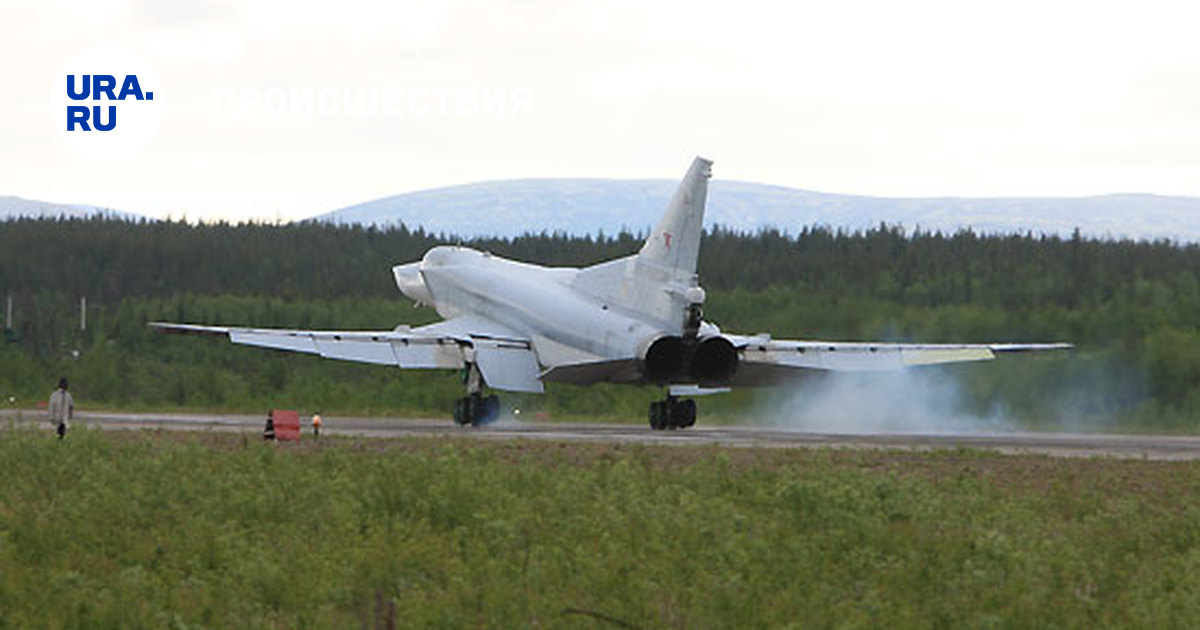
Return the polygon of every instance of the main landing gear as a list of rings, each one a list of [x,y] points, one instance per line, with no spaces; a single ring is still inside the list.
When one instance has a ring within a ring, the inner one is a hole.
[[[482,394],[483,381],[477,366],[473,363],[468,363],[463,374],[463,381],[467,388],[467,395],[456,400],[453,415],[455,423],[459,425],[483,426],[494,422],[499,416],[500,407],[498,398],[495,394],[486,396]]]
[[[696,419],[696,408],[695,401],[689,399],[681,400],[669,394],[664,400],[651,403],[649,409],[649,420],[650,426],[653,430],[678,429],[694,426]]]
[[[499,415],[499,398],[495,395],[483,396],[479,391],[455,400],[454,413],[454,421],[460,425],[484,426],[495,421]]]

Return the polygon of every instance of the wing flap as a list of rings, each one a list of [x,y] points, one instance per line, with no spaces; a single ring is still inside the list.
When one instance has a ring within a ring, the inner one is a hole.
[[[947,363],[981,361],[994,359],[995,355],[989,347],[967,347],[959,348],[938,349],[934,348],[907,350],[900,351],[905,366],[933,365]]]
[[[400,365],[390,342],[382,341],[314,337],[313,342],[321,356],[326,358],[384,365]]]
[[[486,383],[491,387],[501,390],[540,393],[544,392],[544,386],[540,378],[540,369],[536,356],[528,344],[500,343],[477,339],[474,343],[476,363]]]
[[[803,369],[829,371],[872,371],[901,369],[905,367],[992,360],[997,353],[1071,349],[1071,344],[927,344],[791,341],[750,338],[741,338],[742,361],[748,364],[776,365]]]
[[[462,369],[466,360],[466,349],[470,348],[486,383],[495,389],[540,393],[544,391],[540,376],[541,369],[531,343],[508,330],[484,320],[449,320],[415,330],[403,327],[390,331],[329,331],[243,328],[162,323],[156,322],[149,325],[163,332],[223,336],[238,344],[319,355],[325,358],[380,365],[390,365],[408,369]]]
[[[150,326],[166,333],[226,336],[232,343],[286,351],[320,355],[325,358],[381,365],[390,365],[408,369],[458,369],[464,366],[463,348],[458,339],[445,336],[436,336],[403,327],[390,331],[332,331],[269,329],[257,329],[154,322]]]
[[[456,342],[438,339],[433,341],[415,340],[405,340],[393,341],[391,345],[396,360],[401,368],[410,369],[461,369],[464,365],[464,356],[461,348]]]
[[[315,354],[321,354],[311,337],[297,334],[282,334],[239,329],[227,329],[228,338],[234,343],[281,350]]]

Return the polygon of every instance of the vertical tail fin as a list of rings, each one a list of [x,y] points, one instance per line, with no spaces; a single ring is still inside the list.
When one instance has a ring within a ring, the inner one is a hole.
[[[663,217],[647,239],[638,254],[582,269],[575,277],[574,286],[581,291],[645,316],[653,320],[670,334],[685,334],[686,318],[697,300],[695,291],[687,291],[696,285],[696,271],[707,191],[712,162],[704,158],[696,157],[667,207]]]
[[[707,194],[707,184],[711,174],[712,161],[700,157],[696,157],[667,207],[665,214],[649,236],[638,255],[639,261],[650,262],[688,276],[695,274]]]

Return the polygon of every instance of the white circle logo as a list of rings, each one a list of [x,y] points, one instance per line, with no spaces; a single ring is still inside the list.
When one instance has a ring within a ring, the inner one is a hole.
[[[119,159],[131,156],[148,144],[160,127],[165,108],[165,91],[157,73],[149,62],[136,52],[118,46],[96,46],[82,51],[72,57],[60,68],[53,83],[50,99],[52,123],[68,144],[83,154],[96,159]]]

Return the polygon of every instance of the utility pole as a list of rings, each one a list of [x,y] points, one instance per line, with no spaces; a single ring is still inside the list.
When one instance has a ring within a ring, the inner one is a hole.
[[[81,296],[80,301],[80,331],[86,331],[87,320],[86,315],[86,297]]]
[[[13,316],[12,314],[13,304],[12,295],[8,293],[6,304],[6,320],[5,331],[12,331],[12,320]]]

